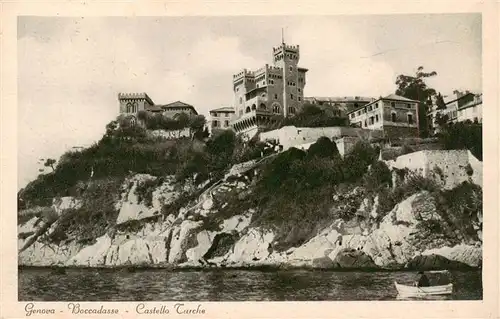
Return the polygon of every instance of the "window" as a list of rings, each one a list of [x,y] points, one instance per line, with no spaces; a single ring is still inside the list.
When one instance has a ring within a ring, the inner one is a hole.
[[[396,113],[391,113],[391,120],[392,122],[396,122]]]
[[[302,100],[300,96],[298,97],[298,101],[301,101]]]
[[[370,120],[369,122],[371,126],[372,125],[374,124],[374,117],[372,117],[374,116],[370,117],[369,121]]]
[[[293,101],[294,99],[294,95],[292,93],[290,96]]]
[[[369,106],[368,109],[368,111],[372,111],[372,106]]]
[[[379,116],[377,113],[375,116],[375,121],[378,122],[379,120]]]
[[[219,121],[215,120],[213,121],[212,122],[212,126],[214,127],[218,127],[218,122]]]
[[[301,91],[301,89],[299,87],[298,90],[299,94]]]
[[[252,110],[256,110],[256,106],[254,103],[251,108]]]
[[[245,113],[249,113],[251,111],[250,107],[246,107],[246,109]]]
[[[280,113],[280,109],[279,105],[274,105],[273,108],[273,113]]]
[[[365,119],[364,123],[364,127],[367,127],[367,121]]]
[[[225,113],[225,117],[229,117],[229,113]]]
[[[407,108],[411,108],[411,104],[407,104]]]
[[[263,81],[262,84],[265,85],[266,83],[266,81]]]
[[[237,87],[236,89],[237,93],[239,91],[239,87]]]
[[[226,120],[224,122],[225,127],[228,127],[229,126],[229,122],[230,121]]]
[[[409,114],[407,115],[408,119],[408,124],[413,124],[413,119],[412,114]]]
[[[213,115],[214,117],[218,117],[218,113],[216,112],[214,112]]]
[[[278,98],[278,94],[274,94],[274,99],[277,100]]]
[[[291,65],[289,68],[290,71],[293,71],[293,67]]]
[[[391,102],[391,107],[395,107],[395,102]]]
[[[295,114],[295,108],[293,107],[289,107],[288,109],[290,114]]]

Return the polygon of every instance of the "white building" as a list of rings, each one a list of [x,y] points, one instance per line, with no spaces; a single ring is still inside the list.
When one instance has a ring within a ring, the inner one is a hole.
[[[209,131],[211,134],[213,130],[222,129],[232,129],[230,124],[232,120],[233,120],[235,116],[235,112],[234,108],[230,107],[223,107],[215,109],[209,111],[210,117],[208,123]]]

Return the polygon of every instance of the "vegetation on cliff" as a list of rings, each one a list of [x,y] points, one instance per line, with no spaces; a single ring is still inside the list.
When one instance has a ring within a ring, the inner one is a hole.
[[[431,240],[437,236],[444,236],[448,242],[457,243],[477,240],[478,235],[471,223],[482,209],[481,188],[469,182],[448,191],[442,190],[434,180],[421,177],[405,170],[391,171],[384,162],[378,162],[379,148],[364,141],[357,143],[349,153],[341,157],[334,142],[323,136],[306,151],[292,148],[257,165],[258,174],[250,177],[245,190],[234,190],[215,200],[216,213],[204,217],[198,215],[207,230],[214,229],[223,220],[253,208],[251,226],[269,228],[276,234],[272,249],[280,251],[303,244],[337,219],[375,225],[405,198],[422,191],[428,191],[434,200],[437,212],[442,217],[440,222],[421,223],[421,241]],[[48,241],[57,243],[72,240],[86,245],[115,227],[118,212],[114,204],[118,201],[122,191],[121,186],[127,177],[137,173],[149,174],[159,178],[138,184],[135,191],[140,202],[150,207],[153,191],[164,182],[163,177],[174,175],[179,185],[188,179],[197,183],[220,180],[232,165],[267,155],[271,150],[255,139],[245,143],[231,131],[221,131],[208,139],[187,139],[167,140],[150,135],[144,128],[113,122],[107,126],[106,133],[101,140],[89,148],[64,154],[50,173],[42,174],[19,193],[20,209],[34,210],[38,206],[49,206],[55,197],[72,195],[82,200],[82,206],[65,212],[57,221]],[[158,215],[177,215],[180,208],[189,206],[205,188],[201,188],[197,192],[181,194],[180,198],[162,208]],[[377,216],[371,216],[360,208],[364,200],[373,206],[375,198],[378,198]]]

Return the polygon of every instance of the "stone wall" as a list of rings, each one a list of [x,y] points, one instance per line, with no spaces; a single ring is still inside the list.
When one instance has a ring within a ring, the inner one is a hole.
[[[390,138],[411,137],[417,137],[418,135],[418,128],[416,127],[394,126],[390,125],[385,125],[384,123],[383,130],[384,132],[386,137]]]
[[[482,163],[475,158],[468,150],[433,150],[429,151],[420,151],[400,156],[394,161],[388,161],[389,166],[400,169],[407,168],[427,178],[435,178],[442,184],[445,189],[450,189],[465,181],[470,180],[476,184],[482,186]]]
[[[151,131],[151,135],[154,137],[158,137],[168,139],[177,139],[183,137],[189,137],[191,136],[191,132],[190,128],[185,128],[181,130],[155,130]]]
[[[377,138],[382,136],[382,131],[374,130],[370,130],[348,127],[321,127],[315,128],[305,127],[285,126],[280,129],[267,132],[260,133],[260,141],[266,141],[273,140],[282,145],[284,150],[300,145],[313,143],[323,136],[327,137],[333,140],[341,137],[368,138]]]
[[[348,136],[334,140],[335,144],[336,143],[338,151],[342,157],[347,153],[351,151],[351,150],[354,146],[359,140],[358,138],[354,137],[346,137]]]

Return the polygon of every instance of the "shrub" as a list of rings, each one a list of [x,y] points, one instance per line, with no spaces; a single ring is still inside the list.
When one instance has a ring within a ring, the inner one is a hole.
[[[115,225],[118,212],[115,208],[115,204],[121,193],[121,185],[124,179],[108,178],[106,179],[96,180],[91,183],[83,195],[81,208],[66,211],[60,218],[54,231],[48,240],[54,242],[58,242],[64,238],[71,237],[77,240],[88,241],[92,242],[97,238],[105,234],[108,228]]]
[[[155,179],[150,179],[140,182],[136,187],[135,192],[138,197],[138,202],[144,201],[144,204],[149,207],[152,206],[152,194],[156,188],[162,184],[163,182],[163,178],[159,178]]]
[[[363,179],[365,188],[369,190],[375,190],[382,187],[392,186],[392,175],[390,170],[384,162],[380,161],[376,161],[371,167],[368,172],[364,175]]]
[[[440,144],[446,149],[468,149],[477,158],[482,161],[482,124],[478,123],[473,123],[457,122],[459,123],[450,124],[443,128],[442,132],[438,135]]]
[[[340,158],[340,154],[337,147],[335,143],[331,141],[328,137],[320,137],[315,143],[310,146],[307,152],[307,156],[310,158],[317,157],[331,158],[335,157]]]

